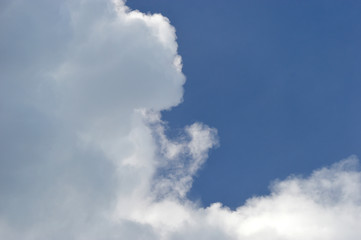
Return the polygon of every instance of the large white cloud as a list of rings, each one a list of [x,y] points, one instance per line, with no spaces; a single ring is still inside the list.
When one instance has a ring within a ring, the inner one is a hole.
[[[185,196],[191,187],[193,177],[206,159],[208,150],[217,144],[216,130],[199,123],[187,126],[179,139],[168,139],[165,133],[166,124],[161,119],[160,112],[182,102],[184,78],[181,69],[181,59],[178,55],[175,31],[168,19],[158,14],[148,15],[129,10],[121,1],[92,0],[80,1],[13,0],[1,2],[0,25],[0,239],[16,240],[69,239],[83,240],[114,239],[240,239],[254,240],[263,239],[361,239],[361,175],[358,168],[358,162],[354,157],[327,168],[316,171],[308,178],[294,177],[274,183],[269,196],[251,198],[245,205],[233,211],[217,203],[205,208],[188,200]]]

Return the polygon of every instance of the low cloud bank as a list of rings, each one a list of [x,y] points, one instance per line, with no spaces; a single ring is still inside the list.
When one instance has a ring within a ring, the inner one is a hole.
[[[207,159],[209,149],[217,145],[217,131],[201,123],[196,123],[185,127],[183,134],[176,139],[170,139],[165,135],[166,123],[161,120],[160,112],[182,102],[184,78],[181,58],[178,54],[175,31],[168,19],[159,14],[148,15],[128,9],[122,1],[106,1],[102,0],[49,2],[44,0],[29,1],[14,0],[1,2],[0,19],[0,80],[0,238],[10,240],[74,239],[78,240],[121,239],[171,240],[182,239],[239,239],[256,240],[339,239],[358,240],[361,236],[361,175],[357,158],[351,157],[330,167],[318,170],[308,177],[293,177],[273,183],[270,195],[248,199],[246,204],[233,211],[219,203],[203,208],[185,197],[191,186],[194,175]]]

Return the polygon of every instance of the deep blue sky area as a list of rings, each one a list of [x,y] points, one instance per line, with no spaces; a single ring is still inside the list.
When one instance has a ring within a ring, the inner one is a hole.
[[[284,0],[280,1],[258,0],[199,1],[189,0],[128,0],[127,5],[142,12],[161,13],[169,18],[172,24],[176,27],[180,54],[183,58],[184,72],[187,78],[183,103],[169,112],[164,112],[164,117],[175,130],[196,121],[200,121],[219,130],[220,147],[212,151],[207,162],[196,178],[190,195],[191,199],[200,199],[205,206],[213,202],[219,201],[232,208],[238,206],[251,196],[268,193],[268,185],[276,178],[282,179],[291,174],[308,175],[315,169],[328,165],[354,154],[361,156],[361,1],[306,0],[302,1]]]

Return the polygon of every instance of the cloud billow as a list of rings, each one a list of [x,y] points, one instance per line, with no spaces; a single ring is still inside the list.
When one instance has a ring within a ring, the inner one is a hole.
[[[81,0],[52,2],[41,0],[31,1],[16,0],[1,2],[0,27],[2,34],[0,41],[0,198],[0,238],[10,240],[81,239],[162,239],[166,240],[185,239],[240,239],[255,240],[267,238],[271,240],[324,239],[360,239],[361,231],[358,225],[361,220],[361,176],[357,159],[353,156],[330,167],[317,170],[308,177],[293,177],[273,183],[270,195],[252,198],[234,211],[218,202],[205,208],[187,199],[186,194],[190,190],[194,175],[207,159],[209,150],[217,144],[217,131],[199,122],[185,127],[183,135],[177,139],[169,139],[165,133],[166,123],[161,120],[161,111],[178,105],[182,100],[184,79],[181,58],[178,54],[175,31],[168,19],[159,14],[145,14],[128,9],[122,1]]]

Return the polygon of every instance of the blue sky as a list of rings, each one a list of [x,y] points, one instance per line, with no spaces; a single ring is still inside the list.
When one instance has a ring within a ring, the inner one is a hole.
[[[361,66],[361,3],[357,1],[211,1],[206,2],[183,0],[128,0],[128,4],[131,8],[153,13],[164,13],[176,28],[180,54],[184,62],[184,72],[187,78],[185,86],[184,102],[169,112],[164,112],[164,117],[173,128],[180,128],[191,121],[201,121],[217,128],[221,146],[212,152],[208,161],[195,180],[190,196],[195,199],[201,198],[205,206],[218,200],[234,208],[250,196],[267,193],[269,183],[276,178],[284,178],[291,174],[308,174],[314,169],[327,165],[354,154],[360,156],[361,136]]]
[[[69,0],[59,1],[37,0],[1,0],[0,8],[0,239],[13,240],[117,240],[121,239],[148,240],[357,240],[361,238],[361,199],[360,130],[361,89],[360,78],[360,4],[353,1],[249,1],[128,0]]]

